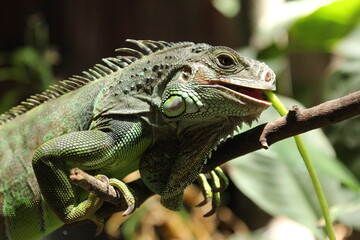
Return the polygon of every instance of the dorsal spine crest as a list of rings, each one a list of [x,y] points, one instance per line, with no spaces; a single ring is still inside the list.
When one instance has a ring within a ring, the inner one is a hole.
[[[129,48],[120,48],[115,51],[123,52],[125,56],[122,55],[114,57],[110,57],[102,59],[104,64],[97,64],[92,68],[87,71],[83,71],[83,76],[75,75],[54,85],[51,86],[46,90],[39,94],[33,95],[18,105],[13,107],[8,111],[0,115],[0,125],[2,125],[18,116],[23,114],[32,109],[48,101],[59,97],[69,92],[80,88],[90,82],[109,75],[126,67],[144,56],[150,55],[158,51],[172,47],[181,46],[181,45],[186,46],[193,43],[188,42],[172,43],[163,41],[143,40],[139,40],[127,39],[126,42],[136,45],[137,49]]]

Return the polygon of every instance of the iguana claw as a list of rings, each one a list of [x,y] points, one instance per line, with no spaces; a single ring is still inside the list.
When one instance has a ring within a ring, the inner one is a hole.
[[[109,186],[110,185],[110,181],[108,177],[107,176],[102,174],[99,174],[94,177],[96,178],[107,184]]]
[[[127,216],[134,212],[136,206],[135,202],[135,198],[133,194],[131,189],[123,182],[117,179],[113,178],[111,178],[110,181],[110,185],[115,187],[120,191],[123,196],[128,207],[127,208],[123,213],[122,216]]]
[[[129,205],[127,209],[123,212],[122,216],[127,216],[133,213],[135,209],[135,204],[130,204],[132,205]]]
[[[197,179],[200,184],[201,185],[204,198],[204,200],[198,204],[197,203],[196,207],[200,207],[203,206],[209,202],[213,195],[212,189],[207,179],[206,178],[205,174],[201,174],[203,173],[199,174]]]
[[[215,169],[210,172],[211,183],[210,181],[210,184],[205,175],[206,174],[199,174],[197,179],[202,187],[203,194],[204,196],[204,200],[197,205],[196,204],[197,207],[202,206],[209,202],[210,199],[212,199],[212,206],[211,210],[204,215],[204,217],[208,217],[214,214],[215,213],[217,208],[219,207],[221,198],[220,196],[220,192],[226,189],[229,183],[228,179],[227,178],[220,167],[216,167]]]

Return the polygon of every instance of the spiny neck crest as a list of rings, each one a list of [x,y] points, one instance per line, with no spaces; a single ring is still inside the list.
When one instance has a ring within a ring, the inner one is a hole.
[[[82,76],[78,75],[74,75],[66,80],[61,81],[57,84],[51,86],[46,90],[39,94],[33,95],[23,101],[18,105],[13,107],[8,111],[0,115],[0,125],[2,125],[18,116],[23,114],[39,105],[48,101],[59,97],[69,92],[77,89],[85,85],[102,77],[104,77],[120,70],[126,67],[144,56],[150,55],[158,51],[168,49],[174,47],[184,47],[194,44],[190,42],[181,42],[177,43],[161,41],[145,40],[139,40],[127,39],[126,42],[133,44],[137,48],[120,48],[115,50],[121,53],[121,55],[114,57],[102,58],[103,64],[97,64],[92,68],[87,71],[83,71]]]

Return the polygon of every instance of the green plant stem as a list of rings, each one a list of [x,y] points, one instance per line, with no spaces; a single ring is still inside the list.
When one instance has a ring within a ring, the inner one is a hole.
[[[309,174],[321,208],[325,222],[328,235],[330,240],[336,240],[336,239],[328,207],[328,204],[315,170],[309,155],[304,144],[302,139],[300,135],[296,135],[294,138],[299,152],[302,157]],[[273,103],[274,108],[278,111],[281,116],[285,116],[288,111],[282,103],[274,93],[266,90],[265,94],[268,99]]]

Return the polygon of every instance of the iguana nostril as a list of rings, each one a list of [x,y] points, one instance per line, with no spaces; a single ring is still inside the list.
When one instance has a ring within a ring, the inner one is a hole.
[[[273,75],[271,71],[267,71],[267,73],[265,75],[265,80],[266,82],[270,82],[272,79],[272,77]]]

